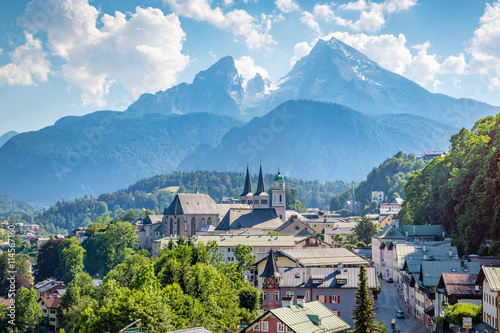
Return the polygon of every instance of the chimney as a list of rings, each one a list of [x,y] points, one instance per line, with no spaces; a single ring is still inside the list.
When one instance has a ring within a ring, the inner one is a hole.
[[[480,286],[479,285],[475,285],[475,291],[479,291],[480,290]]]
[[[444,238],[445,236],[445,232],[443,230],[442,235]]]
[[[406,230],[405,234],[408,239],[408,230]]]
[[[464,268],[465,268],[465,264],[463,260],[461,260],[461,267]]]
[[[300,295],[298,296],[297,297],[297,305],[302,306],[306,303],[305,297],[304,295]]]
[[[428,258],[427,254],[424,254],[423,259],[425,260],[429,259]]]
[[[291,297],[285,296],[282,297],[282,302],[281,306],[284,307],[289,307],[293,305],[293,301]]]
[[[416,233],[416,228],[414,224],[413,226],[413,235],[417,234]]]
[[[423,252],[426,252],[426,246],[424,243],[422,247]]]
[[[302,274],[303,278],[303,282],[305,286],[306,280],[306,273],[304,272]]]
[[[338,272],[342,272],[343,268],[343,263],[339,263],[338,266]]]
[[[453,255],[452,249],[450,247],[449,252],[449,256],[452,257]]]

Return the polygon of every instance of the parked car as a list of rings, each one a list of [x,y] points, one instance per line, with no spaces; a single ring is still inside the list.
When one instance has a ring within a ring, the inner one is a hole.
[[[405,315],[403,311],[399,310],[398,312],[397,310],[396,317],[396,318],[405,319]]]
[[[389,283],[393,283],[394,282],[393,278],[388,278],[387,281]]]

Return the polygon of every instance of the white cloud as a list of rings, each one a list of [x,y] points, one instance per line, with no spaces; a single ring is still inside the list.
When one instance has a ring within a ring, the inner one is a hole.
[[[339,9],[352,10],[356,11],[360,11],[364,10],[368,8],[368,6],[365,0],[359,0],[355,2],[350,2],[346,4],[343,4],[339,5]]]
[[[267,71],[263,68],[259,66],[255,65],[254,59],[248,56],[243,56],[238,59],[235,59],[235,66],[237,69],[239,74],[243,76],[244,80],[244,88],[249,79],[253,79],[258,72],[264,79],[269,79],[269,75]]]
[[[307,11],[303,11],[301,16],[300,21],[313,30],[318,34],[321,34],[321,30],[319,24],[315,19],[314,15],[311,13]]]
[[[480,19],[480,26],[475,30],[474,35],[470,42],[470,46],[467,51],[473,57],[470,65],[473,72],[486,76],[489,80],[489,88],[492,90],[500,90],[500,0],[492,4],[486,4],[485,12]]]
[[[300,8],[298,4],[293,0],[276,0],[275,3],[275,4],[279,10],[285,13],[289,13],[291,12],[300,10]]]
[[[0,86],[7,85],[36,85],[35,79],[41,82],[46,82],[48,79],[48,75],[50,72],[50,63],[46,58],[46,54],[43,50],[42,42],[38,39],[34,38],[31,34],[26,34],[26,43],[16,48],[10,55],[11,62],[8,64],[0,68]]]
[[[336,4],[316,4],[314,7],[313,15],[303,22],[316,22],[320,19],[326,22],[334,22],[338,25],[357,31],[364,31],[375,32],[383,28],[387,20],[386,15],[409,9],[417,4],[418,0],[386,0],[380,3],[372,2],[367,2],[364,0],[359,0],[354,2],[350,2],[346,4],[339,5],[338,9],[343,10],[360,11],[359,19],[354,21],[345,19],[340,16],[335,14],[331,7]],[[317,32],[319,28],[313,27],[311,23],[307,25],[312,28]]]
[[[228,6],[232,6],[234,4],[234,0],[223,0],[224,5],[230,7]]]
[[[155,92],[169,87],[176,83],[178,73],[188,65],[189,57],[181,53],[185,35],[176,14],[165,15],[158,9],[137,7],[135,13],[131,13],[129,17],[120,12],[115,12],[114,16],[104,14],[98,27],[99,11],[85,0],[66,0],[61,3],[56,15],[51,16],[45,25],[36,28],[47,33],[48,45],[53,54],[62,57],[65,62],[58,74],[72,85],[79,87],[82,91],[82,100],[84,104],[102,106],[106,104],[105,97],[113,83],[118,82],[136,98],[144,92]],[[33,22],[32,18],[36,15],[44,0],[33,0],[28,6],[20,22]]]
[[[239,9],[224,13],[220,7],[212,8],[208,0],[164,0],[177,15],[183,16],[194,19],[198,21],[205,21],[213,25],[222,30],[230,30],[238,38],[242,38],[249,49],[259,49],[265,45],[276,44],[273,38],[269,33],[272,23],[272,16],[262,14],[259,20],[255,18],[243,10]]]
[[[412,47],[418,51],[417,55],[413,57],[411,77],[416,80],[416,82],[424,86],[431,84],[436,91],[437,86],[442,83],[436,78],[436,74],[464,74],[467,67],[464,56],[462,54],[458,56],[449,56],[440,64],[436,54],[428,54],[427,52],[431,45],[429,41]]]
[[[312,48],[307,42],[299,42],[301,43],[297,43],[294,47],[294,56],[290,59],[290,63],[292,66],[299,60],[303,57],[309,54]]]

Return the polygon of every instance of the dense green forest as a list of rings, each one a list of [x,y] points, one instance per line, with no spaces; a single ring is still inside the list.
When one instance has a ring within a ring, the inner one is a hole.
[[[391,158],[387,159],[376,168],[373,169],[367,176],[366,180],[362,181],[355,190],[356,198],[359,201],[366,204],[370,197],[372,191],[383,191],[388,201],[396,197],[405,198],[404,186],[409,177],[417,170],[424,168],[425,164],[424,160],[417,160],[414,153],[406,154],[401,151]]]
[[[243,190],[245,174],[230,172],[195,171],[197,172],[178,172],[166,175],[160,175],[142,180],[124,189],[111,193],[105,193],[93,198],[86,197],[59,201],[53,206],[33,216],[23,216],[24,220],[42,225],[48,233],[62,233],[71,232],[76,226],[87,226],[99,216],[107,214],[112,217],[117,217],[132,209],[139,214],[146,208],[160,214],[168,206],[174,197],[176,192],[193,192],[208,193],[217,203],[225,197],[238,197]],[[307,207],[327,208],[332,195],[345,192],[348,185],[341,181],[321,183],[317,181],[305,181],[293,178],[285,178],[287,189],[287,208],[292,209],[303,210]],[[269,174],[264,177],[266,186],[270,190],[275,174]],[[256,188],[257,176],[253,176],[254,188]],[[19,215],[15,215],[15,221],[19,221]],[[13,216],[11,216],[8,220],[13,220]]]
[[[488,117],[477,121],[471,130],[463,129],[451,137],[451,150],[445,157],[432,160],[424,169],[416,171],[409,179],[405,186],[406,199],[400,214],[400,222],[407,224],[441,224],[445,226],[448,232],[454,239],[460,253],[470,254],[472,253],[500,255],[500,174],[499,169],[500,149],[500,114],[495,117]],[[493,240],[493,244],[487,248],[485,240]]]
[[[76,238],[52,239],[40,246],[33,277],[27,266],[25,254],[16,254],[15,266],[17,271],[15,290],[16,317],[14,326],[7,324],[9,309],[0,302],[0,326],[7,332],[45,332],[42,311],[38,302],[38,294],[31,287],[31,281],[39,282],[49,277],[64,280],[68,289],[62,297],[57,313],[61,327],[67,332],[117,332],[134,320],[141,319],[140,325],[147,328],[150,333],[165,332],[196,326],[203,326],[214,332],[224,332],[228,328],[234,331],[241,325],[247,325],[259,315],[260,293],[245,280],[245,273],[255,262],[255,256],[251,255],[251,248],[243,245],[235,246],[235,256],[239,262],[224,263],[216,242],[193,244],[192,239],[179,238],[175,243],[171,242],[158,258],[150,257],[148,251],[137,249],[135,226],[106,218],[97,220],[88,230],[93,230],[92,236],[81,244]],[[0,256],[0,296],[6,296],[9,283],[8,252]],[[98,287],[93,282],[93,278],[103,279]]]
[[[15,200],[9,197],[2,193],[0,193],[0,216],[3,216],[8,215],[14,213],[21,213],[32,212],[35,210],[32,206],[25,202],[21,201]]]
[[[355,189],[356,200],[361,202],[365,208],[364,213],[376,212],[376,207],[370,210],[370,199],[372,191],[384,191],[386,201],[392,200],[395,197],[405,198],[404,186],[409,177],[417,170],[422,169],[426,163],[421,160],[417,160],[415,154],[406,154],[401,151],[385,161],[368,173],[366,180],[362,181]],[[340,210],[343,206],[350,196],[350,189],[343,193],[332,197],[330,201],[330,210]]]

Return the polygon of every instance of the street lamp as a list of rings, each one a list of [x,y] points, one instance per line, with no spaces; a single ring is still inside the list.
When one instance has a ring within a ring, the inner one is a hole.
[[[443,312],[442,310],[439,315],[439,316],[441,319],[441,333],[443,333],[443,325],[445,314],[444,310]]]

